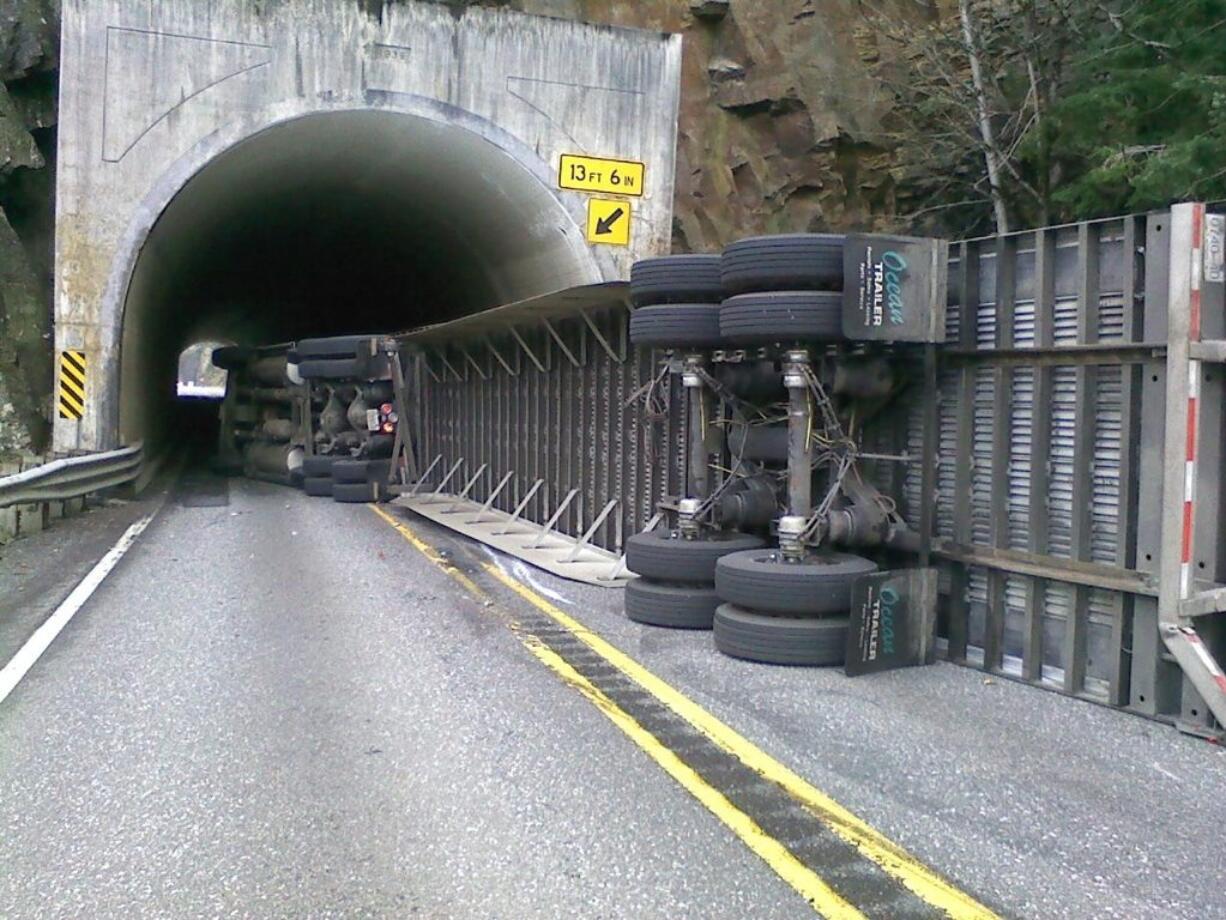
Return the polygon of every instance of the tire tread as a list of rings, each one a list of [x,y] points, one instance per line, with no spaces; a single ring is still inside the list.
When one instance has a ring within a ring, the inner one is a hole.
[[[852,586],[862,576],[878,570],[876,564],[863,557],[840,553],[827,553],[802,565],[781,562],[778,550],[752,550],[723,556],[716,564],[715,585],[722,600],[751,611],[787,615],[825,616],[846,613],[850,606]]]
[[[630,620],[647,625],[669,628],[690,629],[711,629],[715,610],[719,600],[712,585],[674,585],[643,578],[637,578],[627,584],[625,590],[625,611]]]
[[[721,532],[716,538],[692,541],[676,538],[671,531],[655,530],[631,536],[626,544],[626,565],[631,572],[647,578],[668,582],[711,584],[715,582],[716,562],[721,557],[733,552],[760,549],[765,542],[756,536],[735,532]]]
[[[713,621],[714,641],[717,649],[728,656],[763,663],[799,666],[837,666],[845,663],[849,618],[802,619],[761,615],[730,604],[722,604],[716,610]]]

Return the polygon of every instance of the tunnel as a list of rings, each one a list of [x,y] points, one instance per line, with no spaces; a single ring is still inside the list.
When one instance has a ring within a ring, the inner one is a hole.
[[[125,443],[143,439],[153,451],[199,421],[175,396],[177,360],[184,347],[207,340],[259,345],[333,334],[400,331],[602,278],[572,219],[552,189],[510,153],[466,128],[400,112],[358,110],[314,113],[268,127],[224,151],[188,179],[157,218],[139,250],[124,297],[118,422]]]

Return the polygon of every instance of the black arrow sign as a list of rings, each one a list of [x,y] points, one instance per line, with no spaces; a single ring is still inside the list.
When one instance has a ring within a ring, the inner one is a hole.
[[[606,235],[612,233],[613,227],[625,214],[624,209],[619,207],[605,218],[598,220],[596,226],[596,235]]]

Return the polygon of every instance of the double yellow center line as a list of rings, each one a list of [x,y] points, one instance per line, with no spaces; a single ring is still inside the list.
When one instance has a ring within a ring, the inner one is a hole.
[[[514,593],[716,745],[764,779],[780,788],[841,840],[902,885],[923,902],[955,920],[988,920],[997,914],[962,891],[656,675],[491,562],[483,564],[484,572]],[[617,727],[726,826],[822,915],[831,918],[860,918],[865,915],[746,814],[562,656],[536,637],[521,631],[517,633],[531,653],[596,706]],[[474,596],[488,602],[488,594],[409,528],[377,505],[370,508],[419,551]]]

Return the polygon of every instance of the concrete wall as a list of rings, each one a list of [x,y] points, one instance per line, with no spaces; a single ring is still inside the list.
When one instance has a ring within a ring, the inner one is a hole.
[[[520,273],[513,294],[527,296],[566,283],[625,277],[633,259],[666,250],[671,234],[680,52],[678,37],[477,9],[460,12],[425,2],[386,8],[376,16],[345,0],[65,0],[63,10],[55,299],[57,349],[84,348],[91,371],[83,421],[56,420],[55,449],[105,449],[119,440],[121,341],[132,351],[140,350],[122,328],[130,282],[149,232],[180,191],[212,161],[257,135],[315,114],[371,110],[412,116],[479,138],[516,169],[516,194],[499,202],[500,166],[483,165],[487,204],[506,222],[519,207],[528,213],[519,232],[509,222],[506,234],[551,235],[565,267],[563,271]],[[631,247],[590,246],[583,240],[588,195],[557,188],[558,161],[563,153],[625,158],[646,163],[646,195],[634,201]],[[436,205],[473,208],[471,190],[453,176]],[[148,347],[139,372],[128,370],[129,388],[164,375],[146,368]],[[129,438],[142,434],[138,424],[123,433]],[[178,349],[165,357],[173,369]]]

